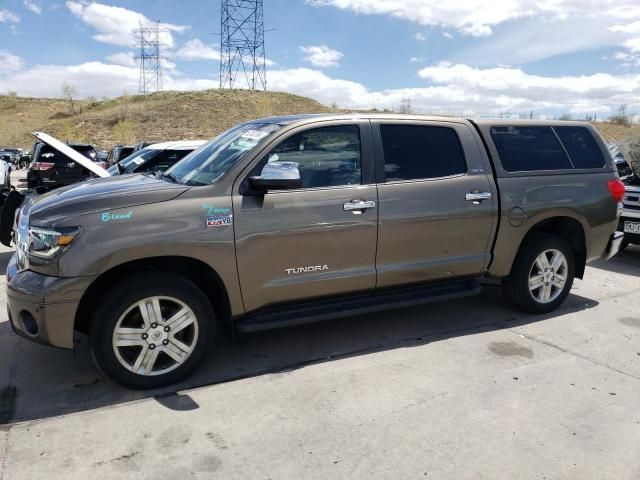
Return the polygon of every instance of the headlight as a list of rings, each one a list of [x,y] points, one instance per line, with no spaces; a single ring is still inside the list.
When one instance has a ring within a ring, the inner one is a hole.
[[[71,244],[81,230],[77,227],[58,229],[48,229],[37,227],[29,227],[29,237],[28,254],[42,258],[51,258],[58,252]]]

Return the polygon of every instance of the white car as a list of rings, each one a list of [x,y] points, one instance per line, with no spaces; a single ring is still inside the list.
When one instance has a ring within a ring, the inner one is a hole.
[[[0,159],[0,188],[10,188],[11,184],[10,182],[11,164],[3,159]]]
[[[112,175],[116,175],[147,172],[163,172],[193,151],[197,149],[205,143],[205,141],[174,141],[155,144],[150,145],[134,153],[107,170]]]

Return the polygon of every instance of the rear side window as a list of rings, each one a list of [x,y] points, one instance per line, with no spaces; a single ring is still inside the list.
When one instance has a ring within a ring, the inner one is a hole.
[[[466,164],[463,151],[458,136],[453,129],[445,127],[406,125],[380,125],[385,161],[385,181],[397,181],[436,178],[466,173]]]
[[[580,169],[585,168],[603,168],[605,165],[605,159],[598,145],[592,135],[587,128],[581,127],[568,127],[553,127],[564,146],[572,161],[574,168]]]
[[[572,169],[572,165],[551,127],[521,127],[510,126],[506,127],[491,127],[491,136],[498,151],[503,168],[509,172],[524,171]]]

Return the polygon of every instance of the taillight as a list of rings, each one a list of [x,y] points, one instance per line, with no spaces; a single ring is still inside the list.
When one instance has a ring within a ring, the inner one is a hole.
[[[54,167],[55,163],[41,162],[33,162],[31,165],[31,169],[34,170],[42,170],[40,171],[48,170]]]
[[[625,194],[625,187],[623,183],[618,179],[613,180],[608,180],[608,187],[609,191],[616,202],[620,203],[623,199]]]

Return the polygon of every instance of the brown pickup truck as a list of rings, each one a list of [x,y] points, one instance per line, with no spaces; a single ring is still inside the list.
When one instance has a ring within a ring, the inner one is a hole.
[[[616,254],[623,234],[616,233],[624,190],[606,146],[593,128],[586,123],[495,120],[474,121],[452,118],[388,115],[278,116],[238,125],[201,147],[161,175],[141,174],[95,179],[25,200],[15,216],[14,240],[17,251],[7,269],[7,293],[10,321],[19,335],[50,345],[73,349],[75,332],[87,334],[97,365],[115,381],[133,388],[147,388],[178,381],[197,367],[221,326],[249,332],[477,294],[482,279],[501,281],[508,300],[526,312],[541,313],[556,309],[568,295],[575,277],[582,278],[587,261]]]

